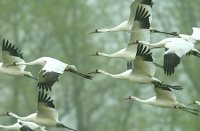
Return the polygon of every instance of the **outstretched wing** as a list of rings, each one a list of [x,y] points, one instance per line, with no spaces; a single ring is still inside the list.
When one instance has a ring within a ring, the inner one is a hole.
[[[40,89],[48,91],[49,90],[51,90],[51,88],[56,81],[58,81],[58,79],[60,75],[61,74],[53,71],[51,71],[41,70],[39,74],[39,78],[37,87]]]
[[[24,63],[22,52],[14,45],[7,40],[3,39],[2,50],[3,66],[6,66],[11,65],[16,62],[17,63]],[[25,69],[25,65],[21,65],[19,66],[13,66],[9,68],[13,68],[18,69],[20,70],[24,70]]]
[[[191,43],[181,38],[171,38],[170,41],[167,42],[165,46],[164,61],[163,60],[164,73],[167,73],[165,74],[170,75],[174,73],[175,72],[175,68],[179,63],[180,65],[180,60],[183,55],[185,55],[194,48],[194,44]]]
[[[152,53],[148,47],[143,45],[144,44],[138,44],[136,56],[135,61],[134,59],[133,73],[138,74],[145,74],[151,76],[153,76],[155,73],[155,65],[153,64],[153,60]]]
[[[151,9],[153,4],[152,0],[134,0],[130,6],[130,14],[128,22],[133,22],[136,14],[136,12],[138,5],[143,6],[145,9],[146,7],[146,11],[147,9],[150,13],[151,11]]]
[[[137,7],[136,14],[134,20],[133,26],[131,31],[133,31],[139,29],[149,29],[150,27],[150,17],[151,15],[149,11],[141,5],[138,5]]]
[[[53,101],[49,95],[48,97],[48,93],[43,90],[39,90],[38,95],[38,101],[37,108],[38,112],[37,113],[37,117],[42,118],[46,118],[50,120],[57,121],[58,119],[58,113],[55,108],[55,106],[53,102]]]
[[[23,125],[20,127],[20,131],[35,131],[29,127],[27,125]]]
[[[46,131],[44,126],[41,126],[33,122],[23,121],[18,119],[18,123],[15,124],[18,124],[20,131]]]
[[[149,19],[150,15],[148,11],[148,10],[141,5],[138,5],[137,7],[136,14],[134,20],[133,26],[130,33],[131,33],[130,36],[129,43],[130,43],[132,44],[128,44],[127,49],[127,50],[136,54],[137,48],[137,46],[136,41],[140,40],[144,41],[148,41],[149,43],[150,39],[150,30],[149,32],[150,24]]]
[[[155,85],[154,90],[156,94],[156,99],[160,99],[161,101],[161,99],[166,100],[176,101],[176,97],[175,96],[172,92],[170,88],[162,87],[160,83],[158,87],[155,83]]]

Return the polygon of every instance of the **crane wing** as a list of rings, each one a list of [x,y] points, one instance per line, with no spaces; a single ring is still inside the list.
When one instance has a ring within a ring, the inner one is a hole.
[[[133,73],[138,74],[144,74],[152,76],[155,74],[155,67],[153,63],[153,60],[152,53],[149,48],[146,48],[148,47],[143,45],[143,44],[138,44],[137,50],[136,57],[134,61],[133,69]]]
[[[131,3],[130,8],[130,14],[128,22],[133,22],[135,17],[136,12],[138,5],[142,5],[144,7],[149,10],[151,10],[153,3],[153,1],[151,0],[135,0]]]
[[[136,15],[134,21],[133,27],[132,27],[130,36],[129,43],[137,43],[135,42],[139,40],[146,41],[150,41],[150,31],[148,29],[150,28],[149,17],[150,15],[148,11],[142,6],[137,5],[139,6],[137,6]],[[137,50],[137,44],[128,44],[127,49],[129,51],[136,52]]]
[[[41,70],[39,73],[39,78],[37,86],[38,88],[43,90],[45,89],[46,91],[51,90],[51,88],[56,81],[58,81],[58,79],[61,74],[57,73],[58,72],[51,71]]]
[[[24,63],[22,52],[14,45],[7,40],[3,39],[2,50],[3,66],[5,67],[9,65],[11,65],[16,62],[17,63]],[[19,70],[23,70],[25,69],[25,65],[21,65],[17,66],[12,66],[12,67],[10,66],[9,68],[13,68]]]
[[[21,126],[19,131],[34,131],[34,130],[30,128],[30,127],[26,125],[23,125]]]
[[[133,26],[131,30],[132,31],[140,29],[149,29],[150,27],[150,20],[151,12],[150,12],[145,8],[141,5],[138,5],[136,10],[136,14],[134,19]]]
[[[167,73],[165,74],[170,75],[174,73],[175,69],[175,68],[179,63],[180,65],[180,58],[184,55],[185,55],[194,48],[194,44],[191,43],[181,38],[171,38],[170,41],[167,42],[165,46],[164,61],[163,60],[164,73]]]
[[[129,41],[130,44],[128,44],[127,49],[127,51],[130,51],[135,53],[136,55],[138,44],[136,42],[139,40],[146,41],[150,41],[150,31],[147,29],[139,29],[141,30],[137,30],[132,32],[131,33]]]
[[[18,123],[17,123],[20,127],[20,131],[46,131],[44,126],[41,126],[33,122],[23,121],[18,119]]]
[[[42,118],[47,118],[51,120],[58,121],[58,113],[55,108],[55,106],[53,102],[53,99],[52,101],[50,96],[48,96],[47,92],[44,92],[44,90],[40,90],[38,93],[38,101],[37,108],[38,112],[37,113],[37,117]]]
[[[154,90],[156,94],[156,99],[160,99],[167,100],[176,101],[176,97],[172,92],[170,88],[163,87],[163,88],[160,86],[155,85]]]

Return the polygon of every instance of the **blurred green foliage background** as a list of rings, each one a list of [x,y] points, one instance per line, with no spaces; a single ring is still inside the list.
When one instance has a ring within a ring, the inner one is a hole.
[[[0,0],[0,41],[4,38],[16,45],[23,51],[25,60],[30,61],[42,56],[47,56],[56,58],[67,63],[76,65],[80,71],[86,73],[92,71],[97,68],[103,69],[112,73],[119,73],[126,70],[126,64],[125,60],[94,57],[87,56],[97,51],[101,51],[111,53],[125,47],[129,40],[129,33],[122,32],[88,35],[89,32],[97,28],[106,27],[112,27],[129,18],[129,6],[133,0],[34,0]],[[200,118],[179,110],[173,109],[164,109],[129,101],[121,101],[119,100],[130,95],[135,95],[141,98],[145,99],[154,95],[152,85],[139,85],[131,82],[109,78],[105,76],[96,76],[92,81],[81,78],[70,73],[65,73],[58,82],[53,86],[52,97],[60,116],[60,120],[70,127],[82,129],[84,131],[189,131],[199,131],[200,127]],[[190,1],[186,0],[156,0],[153,9],[153,16],[152,27],[162,30],[169,31],[176,31],[180,33],[192,34],[192,27],[200,27],[200,15],[199,0],[194,0]],[[0,84],[0,112],[13,111],[21,116],[25,116],[36,111],[37,97],[37,93],[36,82],[28,78],[8,76],[1,73]],[[199,67],[200,63],[200,59],[192,57],[183,57],[180,66],[176,68],[176,73],[171,77],[164,75],[162,70],[158,69],[155,75],[167,83],[178,83],[184,87],[184,91],[175,91],[178,101],[182,102],[186,104],[196,100],[200,100],[200,86],[199,77],[200,72]],[[163,52],[162,48],[154,51],[155,60],[162,64]],[[0,124],[9,125],[16,121],[11,118],[2,116],[0,119]],[[161,34],[152,34],[152,43],[171,36]],[[41,67],[27,67],[26,70],[31,70],[36,77]],[[47,128],[50,131],[59,131],[65,129]]]

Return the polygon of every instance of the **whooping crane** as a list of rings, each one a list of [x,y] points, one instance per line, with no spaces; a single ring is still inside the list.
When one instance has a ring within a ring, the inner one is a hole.
[[[197,109],[190,108],[183,104],[178,102],[176,99],[176,96],[172,93],[171,89],[167,87],[163,87],[159,85],[155,84],[154,91],[156,94],[156,96],[154,96],[148,99],[143,100],[139,98],[134,96],[130,96],[127,98],[123,99],[123,100],[127,99],[131,99],[142,103],[151,105],[164,108],[171,108],[180,109],[198,116],[200,111]]]
[[[1,114],[1,116],[3,115],[7,115],[16,118],[16,119],[28,122],[33,122],[40,125],[48,127],[50,127],[65,128],[71,130],[76,131],[78,130],[73,129],[69,127],[68,127],[62,123],[58,120],[59,115],[56,109],[55,110],[55,106],[53,102],[53,101],[50,96],[48,96],[47,92],[46,92],[43,90],[39,90],[38,95],[37,112],[29,115],[25,117],[21,117],[11,112],[9,112]]]
[[[132,81],[143,84],[153,84],[158,86],[159,84],[161,87],[165,87],[172,88],[178,90],[182,89],[181,86],[175,86],[163,84],[160,80],[154,77],[154,76],[156,69],[154,64],[153,63],[153,59],[152,54],[149,48],[146,48],[148,47],[141,44],[138,44],[137,50],[136,57],[133,63],[134,64],[132,69],[127,70],[124,72],[120,74],[111,74],[105,71],[97,69],[96,71],[88,73],[91,74],[101,74],[114,78],[119,79],[123,79],[127,80]]]
[[[56,59],[49,57],[43,57],[39,58],[34,61],[26,63],[18,63],[16,62],[9,66],[22,65],[39,65],[43,66],[39,74],[38,87],[38,88],[42,88],[44,91],[44,89],[49,90],[47,89],[51,90],[52,85],[57,81],[60,75],[64,73],[64,71],[66,71],[74,73],[87,79],[92,79],[92,76],[78,72],[76,67],[74,65],[70,65],[62,62]]]
[[[180,58],[185,55],[188,54],[194,55],[200,57],[200,51],[198,51],[195,47],[196,42],[199,40],[200,40],[200,36],[198,37],[196,35],[200,33],[200,29],[196,28],[193,28],[193,33],[191,36],[182,34],[178,35],[182,38],[167,38],[160,41],[161,42],[151,44],[147,42],[143,41],[139,41],[139,43],[147,45],[153,48],[165,48],[164,58],[163,65],[164,73],[168,75],[170,75],[174,73],[175,72],[175,68],[180,62]]]
[[[96,30],[89,33],[89,34],[98,33],[112,32],[123,31],[130,32],[132,31],[132,27],[135,23],[134,19],[135,17],[138,6],[141,6],[146,9],[149,13],[150,14],[149,19],[150,24],[151,24],[152,18],[152,6],[154,2],[151,0],[134,0],[130,6],[130,13],[129,20],[123,22],[115,27],[111,28],[100,29],[96,29]],[[160,33],[167,34],[175,36],[179,35],[175,32],[166,32],[157,30],[153,28],[149,28],[150,32],[155,33]]]
[[[7,66],[15,62],[24,63],[22,52],[14,45],[7,40],[3,39],[2,50],[2,57],[3,61],[4,62],[0,63],[0,72],[8,75],[17,76],[23,76],[31,78],[36,80],[38,79],[34,78],[32,74],[31,73],[31,72],[24,71],[26,67],[25,65],[11,66],[13,67],[9,66],[9,67]]]
[[[150,24],[149,19],[150,15],[146,9],[142,6],[138,6],[136,12],[135,19],[134,17],[134,22],[131,33],[129,41],[136,42],[137,40],[150,41],[150,33],[148,29],[150,28]],[[127,65],[127,69],[131,69],[132,67],[132,61],[135,59],[137,48],[137,44],[128,44],[126,47],[114,53],[110,54],[105,53],[101,52],[95,52],[97,53],[90,55],[93,56],[101,56],[113,58],[121,58],[131,62],[128,62]],[[155,63],[155,65],[159,66],[159,67],[161,66]]]
[[[0,125],[0,128],[11,130],[16,131],[47,131],[44,126],[39,126],[39,125],[32,122],[27,122],[19,120],[18,121],[18,122],[12,125],[6,126]]]
[[[142,6],[137,6],[136,14],[135,15],[134,22],[131,33],[130,40],[133,41],[139,40],[150,41],[150,32],[147,30],[145,30],[150,28],[150,23],[149,19],[150,15],[146,9]],[[128,61],[132,61],[135,59],[136,52],[137,48],[137,44],[132,44],[134,45],[129,45],[122,49],[116,52],[111,54],[107,54],[102,52],[95,52],[97,53],[90,55],[93,56],[101,56],[113,58],[120,58],[124,59]],[[130,62],[128,62],[127,65],[127,69],[133,68],[132,67]]]
[[[130,32],[132,28],[134,19],[135,18],[136,10],[138,9],[136,9],[139,5],[144,7],[145,8],[150,12],[151,12],[151,8],[153,4],[152,0],[134,0],[130,6],[130,13],[129,20],[123,22],[117,26],[113,28],[107,29],[97,29],[94,31],[88,34],[97,33],[111,32],[120,31],[125,31]],[[149,17],[151,23],[152,16]]]

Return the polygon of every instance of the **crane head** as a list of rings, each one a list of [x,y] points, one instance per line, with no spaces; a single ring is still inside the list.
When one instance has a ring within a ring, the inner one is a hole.
[[[6,116],[4,115],[9,116],[10,114],[10,112],[7,112],[0,114],[0,116]]]
[[[73,65],[67,65],[67,69],[65,70],[69,70],[78,71],[76,67]]]
[[[95,53],[88,56],[98,56],[102,53],[101,52],[97,52]]]
[[[88,35],[96,33],[100,33],[98,29],[95,29],[95,30],[89,33],[88,34]]]
[[[130,99],[135,100],[135,96],[130,96],[121,100],[129,100]]]
[[[87,73],[90,74],[96,74],[102,72],[98,69],[95,69],[97,70]]]

